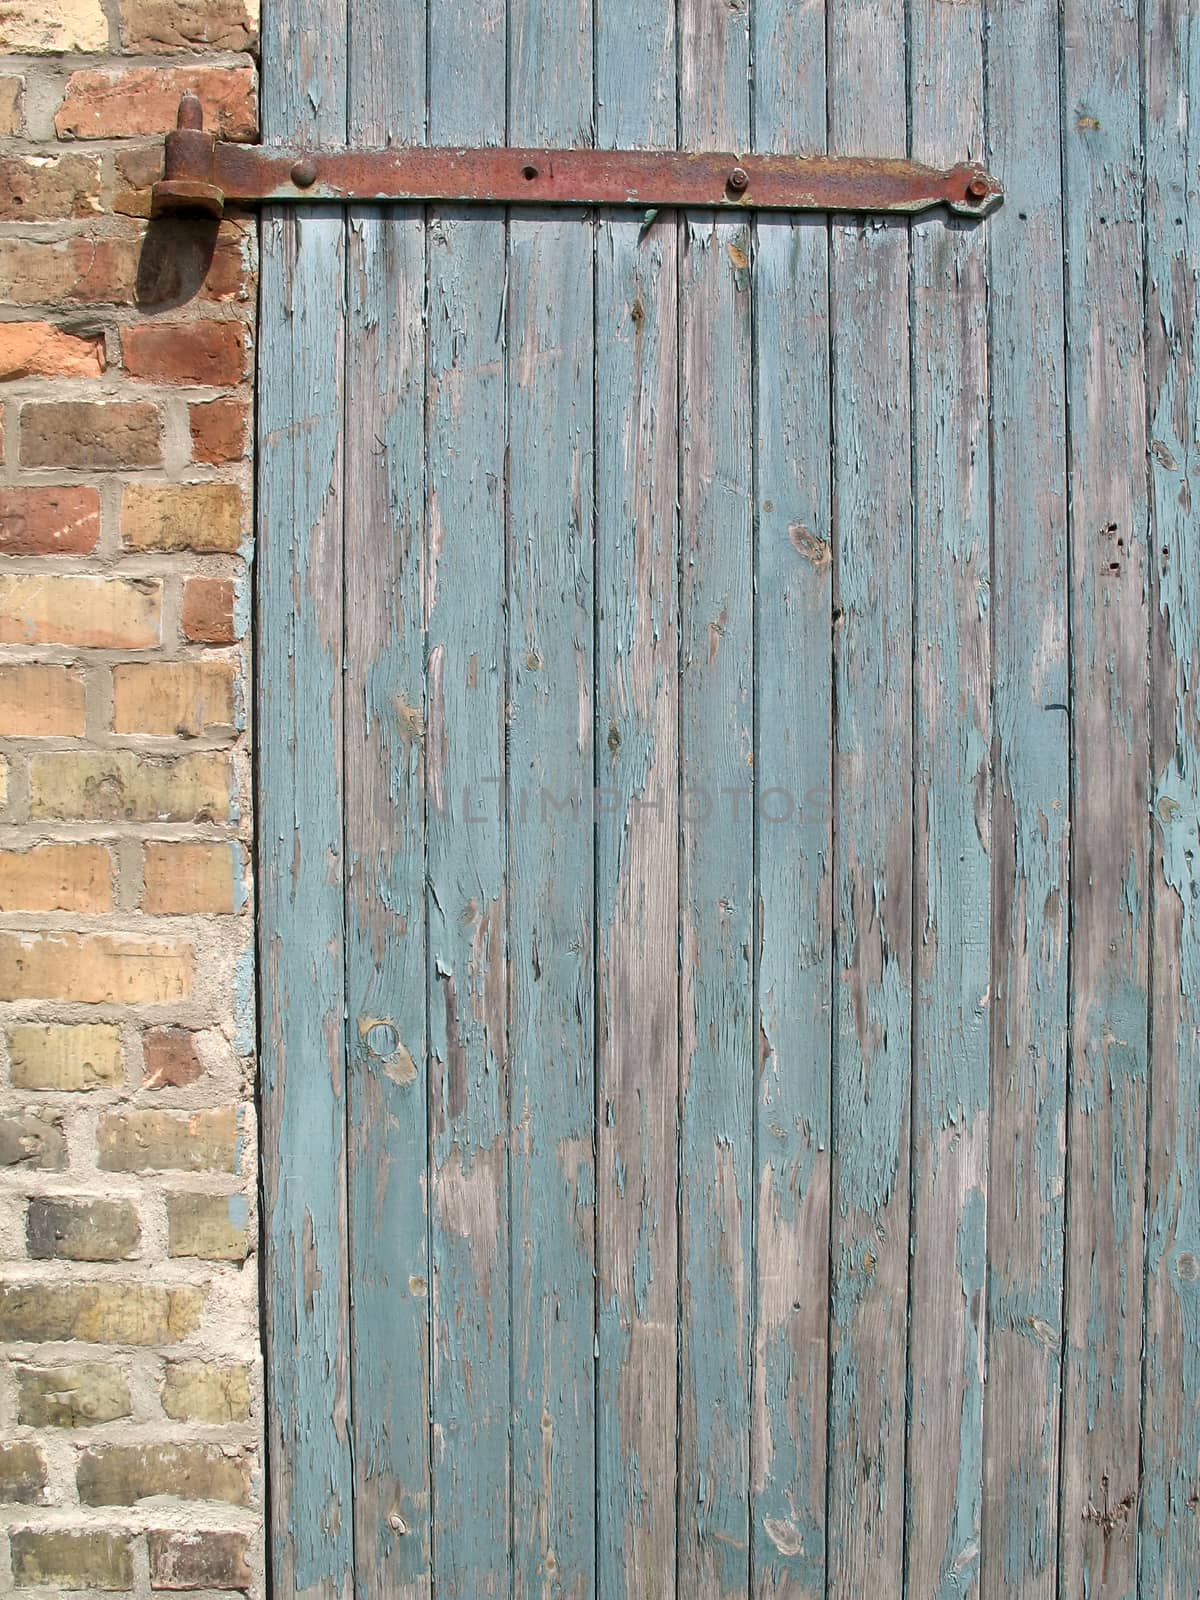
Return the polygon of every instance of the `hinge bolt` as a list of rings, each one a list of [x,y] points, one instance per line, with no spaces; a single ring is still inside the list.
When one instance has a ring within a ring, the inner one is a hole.
[[[317,176],[317,169],[315,161],[309,156],[296,162],[291,169],[291,178],[296,187],[305,188],[312,186]]]
[[[199,98],[193,91],[185,91],[181,96],[177,113],[177,128],[181,130],[203,130],[203,107]]]
[[[736,192],[742,192],[748,187],[749,177],[746,171],[741,166],[733,168],[729,175],[728,182],[729,187]]]
[[[967,187],[968,196],[973,200],[981,201],[987,198],[990,192],[990,186],[987,180],[981,174],[972,178]]]

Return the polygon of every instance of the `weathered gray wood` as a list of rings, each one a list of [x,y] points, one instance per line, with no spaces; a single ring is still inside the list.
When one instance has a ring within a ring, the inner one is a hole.
[[[505,760],[505,374],[503,338],[505,227],[502,212],[449,210],[431,217],[429,229],[428,531],[426,563],[429,936],[432,1161],[430,1189],[433,1312],[433,1403],[434,1563],[438,1594],[465,1600],[509,1593],[510,1471],[507,1001],[504,784]],[[430,140],[502,143],[504,131],[505,8],[497,1],[430,0]]]
[[[430,0],[431,11],[353,0],[347,18],[289,0],[267,16],[267,138],[758,148],[986,158],[1009,198],[986,227],[838,219],[580,216],[477,211],[303,210],[264,223],[259,598],[260,879],[273,1583],[282,1596],[603,1596],[1191,1598],[1197,1581],[1200,1014],[1193,856],[1200,819],[1195,683],[1196,239],[1200,50],[1187,0],[1072,1],[1019,0],[716,3]],[[1145,436],[1142,243],[1147,251],[1150,439]],[[1154,491],[1153,546],[1147,542],[1146,442]],[[1073,467],[1068,565],[1067,418]]]
[[[279,1592],[325,1600],[350,1596],[354,1564],[346,1178],[345,932],[343,911],[342,622],[342,366],[345,332],[344,227],[341,215],[302,207],[285,216],[267,212],[262,232],[260,358],[266,375],[258,417],[258,744],[263,780],[258,788],[261,1051],[272,1573]],[[263,138],[345,141],[345,9],[286,0],[264,19]]]
[[[261,359],[290,380],[268,385],[260,409],[258,586],[260,599],[258,738],[267,782],[259,789],[260,937],[266,1272],[273,1572],[284,1591],[332,1600],[350,1593],[353,1559],[346,1208],[343,860],[340,374],[344,321],[342,220],[308,211],[264,219],[261,285],[271,307],[260,336]],[[293,396],[306,396],[302,414]]]
[[[1196,282],[1200,245],[1200,39],[1195,8],[1183,0],[1155,0],[1143,11],[1145,34],[1146,217],[1148,300],[1149,451],[1153,516],[1149,567],[1154,575],[1151,654],[1153,1005],[1147,1218],[1147,1288],[1138,1593],[1145,1600],[1190,1600],[1200,1581],[1200,1524],[1196,1476],[1200,1457],[1200,1134],[1200,929],[1197,923],[1197,839],[1200,828],[1200,762],[1196,680],[1200,654],[1196,578],[1200,565],[1200,528],[1195,515],[1200,438],[1200,332]]]
[[[1066,0],[1063,12],[1063,87],[1070,476],[1072,777],[1070,1071],[1068,1109],[1067,1268],[1059,1586],[1062,1594],[1132,1595],[1136,1588],[1146,1150],[1148,893],[1147,519],[1142,281],[1141,156],[1138,7]]]
[[[894,1594],[902,1568],[908,1248],[912,921],[912,579],[908,283],[909,241],[906,223],[833,219],[831,285],[835,599],[835,878],[836,934],[831,1279],[828,1526],[829,1585],[837,1595]],[[901,154],[905,149],[904,7],[855,0],[832,14],[829,63],[831,147],[848,153]]]
[[[1015,6],[988,0],[988,159],[1006,174],[1005,229],[989,229],[991,447],[993,483],[993,895],[991,1035],[992,1071],[988,1230],[988,1337],[985,1427],[986,1464],[981,1591],[986,1600],[1007,1600],[1013,1593],[1044,1600],[1057,1594],[1059,1407],[1062,1315],[1066,1059],[1069,813],[1065,409],[1057,0]]]
[[[591,811],[593,776],[593,256],[591,227],[571,217],[512,212],[508,272],[509,520],[509,759],[507,772],[510,1010],[514,1596],[587,1596],[595,1585],[595,1481],[594,842]],[[542,0],[509,0],[508,134],[514,144],[587,142],[592,110],[591,7],[563,8]]]
[[[678,964],[678,391],[677,224],[668,214],[646,229],[641,219],[601,214],[596,233],[596,689],[597,1193],[598,1377],[597,1404],[597,1594],[607,1600],[673,1593],[676,1551]],[[598,5],[596,37],[597,141],[604,146],[675,146],[675,5],[659,0],[632,13],[620,3]]]
[[[345,796],[348,1014],[349,1018],[349,1226],[353,1269],[352,1368],[354,1393],[356,1582],[362,1596],[428,1595],[430,1582],[428,1261],[426,1204],[427,1096],[425,969],[424,635],[420,586],[424,524],[424,240],[422,219],[393,211],[353,214],[348,225],[350,320],[344,384],[347,408],[345,530]]]
[[[428,1596],[431,1590],[429,1426],[429,1265],[427,1239],[427,1068],[424,633],[420,586],[424,561],[425,239],[423,207],[352,209],[347,218],[349,320],[344,377],[346,490],[344,510],[345,618],[344,703],[348,1049],[348,1214],[352,1271],[351,1356],[354,1415],[355,1576],[357,1600]],[[349,0],[349,139],[366,144],[423,139],[426,110],[423,9],[406,17],[374,0]]]
[[[678,1592],[715,1597],[746,1594],[749,1576],[750,1319],[752,1290],[753,950],[753,772],[751,258],[750,225],[691,212],[683,220],[680,272],[681,634],[680,728],[681,1102],[680,1412],[678,1542]],[[747,143],[749,131],[749,42],[746,9],[710,0],[683,0],[680,9],[680,139],[684,147],[735,148]]]
[[[940,220],[912,224],[912,289],[914,532],[914,751],[915,781],[913,1101],[905,1587],[910,1595],[978,1594],[983,1483],[983,1408],[989,1084],[991,770],[990,511],[987,362],[986,230]],[[982,9],[978,1],[911,0],[911,137],[923,161],[983,157]]]
[[[830,1180],[832,916],[832,575],[829,392],[828,218],[759,217],[754,227],[754,357],[756,389],[755,746],[757,1048],[752,1434],[752,1594],[763,1600],[824,1595]],[[755,144],[763,150],[820,153],[826,148],[825,7],[768,0],[753,12]]]

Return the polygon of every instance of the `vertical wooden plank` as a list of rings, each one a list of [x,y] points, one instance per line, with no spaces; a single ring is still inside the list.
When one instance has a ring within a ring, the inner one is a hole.
[[[1139,22],[1137,1],[1064,0],[1063,69],[1071,522],[1072,837],[1071,896],[1072,969],[1068,1146],[1066,1335],[1062,1452],[1060,1592],[1122,1598],[1135,1593],[1144,1248],[1148,905],[1147,519],[1143,339]]]
[[[838,1596],[894,1592],[902,1569],[907,1295],[912,936],[912,588],[908,278],[909,240],[905,221],[835,218],[832,227],[831,293],[835,573],[835,856],[836,932],[832,1271],[829,1430],[829,1587]],[[854,0],[832,14],[829,67],[831,147],[845,153],[903,154],[905,146],[905,17],[901,1]]]
[[[429,1533],[428,1320],[426,1209],[424,807],[423,714],[423,638],[419,584],[422,538],[424,342],[423,315],[424,249],[419,225],[387,211],[353,213],[349,225],[350,337],[348,341],[346,559],[346,730],[347,988],[351,1059],[349,1172],[355,1420],[356,1578],[360,1596],[428,1594]]]
[[[825,1577],[825,1448],[828,1381],[832,925],[832,592],[829,372],[828,218],[763,216],[756,219],[754,255],[754,358],[756,378],[755,739],[758,1037],[755,1115],[755,1236],[753,1329],[751,1593],[761,1600],[823,1596]],[[825,6],[766,0],[753,14],[755,144],[763,150],[820,153],[826,146]]]
[[[508,289],[509,485],[509,706],[508,829],[512,1237],[513,1505],[514,1594],[585,1597],[595,1586],[594,994],[593,705],[593,229],[580,217],[513,211],[510,224]],[[509,135],[513,144],[587,143],[593,111],[591,4],[563,8],[544,0],[509,0]]]
[[[414,208],[352,208],[348,215],[349,330],[346,365],[345,686],[347,993],[350,1070],[349,1205],[352,1283],[356,1594],[365,1600],[430,1593],[428,1252],[426,1219],[425,758],[422,744],[424,640],[420,592],[423,534],[425,342],[423,213]],[[367,144],[421,140],[425,121],[423,8],[406,16],[371,0],[349,0],[349,138]],[[394,74],[380,70],[380,40],[401,36],[408,54]]]
[[[1059,1431],[1062,1317],[1067,991],[1068,724],[1065,407],[1057,0],[987,0],[988,160],[1006,184],[1005,226],[989,227],[991,436],[993,489],[993,985],[991,1011],[992,1084],[988,1208],[988,1381],[985,1402],[986,1475],[981,1593],[987,1600],[1007,1600],[1013,1593],[1044,1600],[1057,1594]]]
[[[428,568],[424,590],[428,619],[428,840],[432,1154],[430,1198],[433,1278],[434,1559],[438,1595],[454,1600],[509,1594],[509,1299],[505,837],[503,807],[505,711],[504,374],[503,317],[506,224],[501,211],[447,208],[431,217],[429,240]],[[503,0],[433,0],[430,10],[430,139],[435,144],[504,142],[505,25]]]
[[[348,1364],[349,1280],[346,1215],[342,703],[342,361],[345,331],[344,230],[341,214],[306,207],[266,214],[263,225],[258,557],[259,955],[262,988],[261,1083],[263,1126],[272,1578],[277,1592],[326,1600],[350,1595],[353,1569],[351,1398]],[[264,137],[339,142],[345,138],[344,12],[288,0],[264,18]]]
[[[678,676],[677,535],[678,415],[677,226],[669,213],[647,228],[641,217],[612,212],[598,218],[596,242],[596,633],[597,1173],[598,1388],[597,1403],[597,1595],[628,1600],[674,1593],[676,1548],[678,963]],[[596,17],[597,141],[603,146],[673,148],[676,125],[674,0],[658,0],[633,12],[619,0],[601,0]]]
[[[906,1511],[906,1588],[912,1595],[978,1594],[982,1503],[990,971],[990,494],[988,433],[986,229],[942,216],[913,219],[912,291],[915,626],[914,697],[915,826],[912,1186]],[[982,13],[979,1],[910,0],[911,141],[921,160],[947,165],[983,154]]]
[[[680,272],[681,382],[681,821],[681,1378],[679,1463],[679,1592],[714,1597],[746,1594],[749,1580],[750,1314],[752,1293],[753,941],[753,777],[751,243],[749,224],[698,212],[684,217]],[[749,142],[748,8],[718,0],[681,0],[680,139],[685,148],[738,148]]]
[[[1197,672],[1200,656],[1196,577],[1200,564],[1200,532],[1193,499],[1200,460],[1200,324],[1196,311],[1200,245],[1200,33],[1194,7],[1181,0],[1152,0],[1144,12],[1149,396],[1153,590],[1151,680],[1152,772],[1153,1034],[1147,1242],[1148,1247],[1139,1594],[1146,1600],[1182,1600],[1195,1594],[1200,1570],[1200,1523],[1197,1474],[1200,1456],[1200,1185],[1200,925],[1197,921],[1197,837],[1200,830],[1200,729],[1197,722]]]

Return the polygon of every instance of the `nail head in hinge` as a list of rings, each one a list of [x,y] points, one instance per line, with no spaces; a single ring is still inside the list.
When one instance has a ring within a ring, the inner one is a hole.
[[[227,200],[240,205],[308,200],[332,203],[403,201],[484,204],[592,205],[913,215],[940,206],[972,219],[987,215],[1003,199],[1001,186],[980,164],[965,162],[944,171],[898,159],[597,149],[537,150],[407,147],[382,150],[291,151],[219,141],[204,131],[201,104],[194,94],[183,96],[176,130],[166,137],[164,177],[152,190],[152,215],[197,214],[220,218]]]

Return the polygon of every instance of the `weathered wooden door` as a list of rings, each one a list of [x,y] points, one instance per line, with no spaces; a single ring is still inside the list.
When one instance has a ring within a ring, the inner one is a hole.
[[[637,145],[985,158],[1006,184],[1008,204],[987,223],[399,207],[268,212],[263,243],[259,660],[262,1032],[273,1561],[277,1596],[1048,1597],[1194,1598],[1200,1585],[1200,1271],[1196,712],[1197,174],[1200,29],[1190,0],[1045,0],[267,0],[264,121],[269,140]]]

